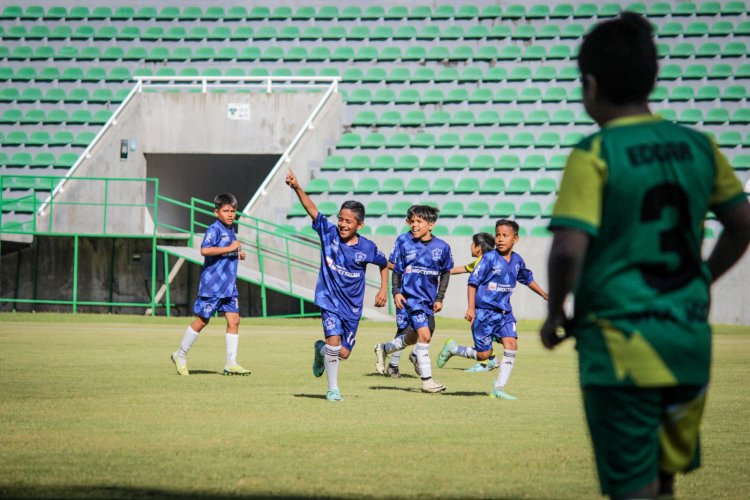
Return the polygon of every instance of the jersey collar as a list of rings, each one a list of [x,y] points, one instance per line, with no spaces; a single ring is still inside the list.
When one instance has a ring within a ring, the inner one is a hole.
[[[663,120],[662,116],[651,114],[641,114],[615,119],[604,125],[604,128],[608,128],[620,126],[634,125],[637,124],[658,122]]]

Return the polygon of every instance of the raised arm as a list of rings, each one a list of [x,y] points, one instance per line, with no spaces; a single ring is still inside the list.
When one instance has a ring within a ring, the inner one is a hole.
[[[315,204],[311,199],[304,191],[300,185],[296,176],[290,169],[286,176],[285,183],[294,190],[300,201],[303,207],[313,220],[317,219],[318,210]]]

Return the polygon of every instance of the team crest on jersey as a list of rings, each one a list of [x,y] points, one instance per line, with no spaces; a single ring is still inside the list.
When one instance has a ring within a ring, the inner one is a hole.
[[[405,274],[411,273],[412,267],[411,265],[407,266],[406,266],[405,270]]]
[[[330,331],[334,329],[336,325],[336,323],[334,319],[330,317],[328,317],[325,322],[324,324],[326,331]]]
[[[358,251],[356,252],[355,253],[354,258],[355,262],[359,263],[363,262],[366,258],[366,254],[364,252]]]
[[[495,291],[497,288],[497,284],[493,282],[490,282],[488,285],[488,290],[491,291]]]
[[[440,259],[442,255],[443,252],[442,249],[438,248],[432,250],[432,257],[433,261],[436,261]]]

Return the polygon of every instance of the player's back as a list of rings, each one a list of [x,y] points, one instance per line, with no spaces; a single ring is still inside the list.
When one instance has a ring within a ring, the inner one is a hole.
[[[615,121],[581,143],[578,149],[586,150],[597,157],[599,171],[603,178],[600,227],[587,255],[579,298],[589,311],[607,317],[647,314],[675,316],[687,321],[691,314],[704,315],[708,305],[708,274],[700,256],[704,220],[713,200],[721,158],[715,146],[706,135],[692,129],[664,121],[656,117],[644,115]]]

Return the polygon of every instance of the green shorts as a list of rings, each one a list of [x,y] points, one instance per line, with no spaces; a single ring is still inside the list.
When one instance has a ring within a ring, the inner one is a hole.
[[[656,479],[660,471],[669,474],[691,471],[700,465],[699,429],[705,402],[707,386],[683,385],[664,388],[649,388],[606,386],[591,386],[583,388],[584,407],[593,445],[601,490],[604,495],[620,495],[638,491]]]

